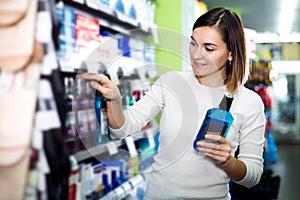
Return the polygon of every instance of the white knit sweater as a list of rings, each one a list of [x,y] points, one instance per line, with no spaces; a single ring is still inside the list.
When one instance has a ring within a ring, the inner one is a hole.
[[[159,132],[159,148],[150,172],[146,174],[148,184],[145,196],[145,199],[171,199],[230,199],[228,183],[230,179],[224,171],[219,168],[208,158],[194,151],[193,146],[193,141],[199,130],[207,110],[214,107],[217,107],[226,91],[226,86],[211,88],[201,85],[197,80],[192,72],[168,72],[160,77],[145,96],[135,104],[125,111],[125,122],[121,129],[111,129],[112,134],[118,138],[123,138],[130,134],[140,131],[143,126],[149,121],[154,119],[157,114],[162,110]],[[262,157],[264,138],[264,127],[265,123],[264,108],[263,104],[259,96],[254,92],[242,86],[235,95],[230,111],[234,117],[234,121],[226,137],[231,143],[233,156],[239,144],[239,154],[238,159],[242,160],[247,166],[247,172],[245,177],[238,183],[247,187],[257,184],[263,171],[263,161]]]

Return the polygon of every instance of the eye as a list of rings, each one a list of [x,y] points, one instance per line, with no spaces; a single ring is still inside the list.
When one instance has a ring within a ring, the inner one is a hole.
[[[214,51],[214,49],[206,47],[205,46],[206,51],[210,52]]]
[[[190,45],[194,46],[198,45],[193,41],[192,42],[191,40]]]

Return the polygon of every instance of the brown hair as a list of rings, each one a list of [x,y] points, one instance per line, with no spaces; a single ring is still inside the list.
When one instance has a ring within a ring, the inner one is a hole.
[[[226,84],[229,92],[232,93],[236,92],[239,86],[245,82],[248,76],[248,66],[246,63],[247,60],[246,53],[245,37],[242,23],[240,19],[237,14],[232,11],[225,8],[219,7],[211,10],[200,16],[195,22],[193,26],[193,30],[199,27],[203,26],[207,26],[215,28],[222,34],[223,40],[226,44],[227,48],[231,53],[233,59],[232,60],[231,65],[228,60],[226,68],[226,78],[223,83]]]

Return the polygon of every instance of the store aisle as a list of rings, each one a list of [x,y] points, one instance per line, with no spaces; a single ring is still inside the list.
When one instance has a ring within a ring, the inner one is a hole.
[[[272,169],[273,167],[275,173],[280,175],[281,179],[280,190],[278,198],[278,200],[296,200],[300,199],[300,192],[299,188],[300,182],[300,145],[285,145],[281,144],[277,146],[279,155],[279,163],[273,166]]]

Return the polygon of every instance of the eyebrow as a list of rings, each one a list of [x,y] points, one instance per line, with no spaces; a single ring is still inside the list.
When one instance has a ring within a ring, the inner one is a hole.
[[[217,45],[212,43],[204,43],[205,46],[213,46],[217,47]],[[191,38],[193,40],[198,44],[194,37],[192,35]]]
[[[191,39],[195,41],[196,41],[192,35],[191,38]]]

